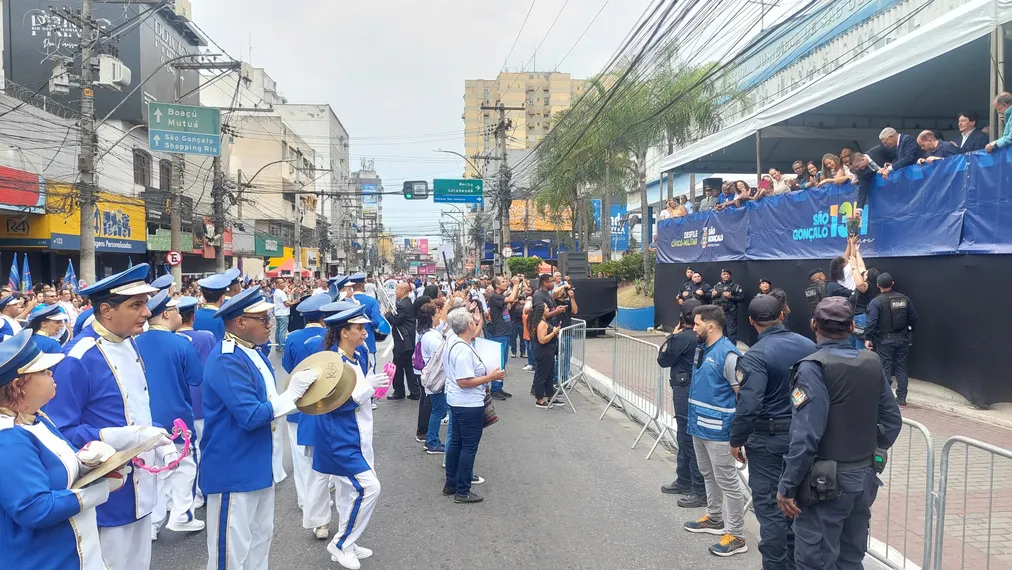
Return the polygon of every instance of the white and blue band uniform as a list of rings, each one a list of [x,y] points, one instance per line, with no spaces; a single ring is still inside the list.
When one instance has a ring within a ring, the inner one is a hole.
[[[776,504],[776,492],[790,443],[791,405],[791,370],[794,364],[818,350],[815,343],[802,335],[792,332],[784,326],[781,303],[772,295],[760,295],[749,303],[749,317],[754,326],[761,330],[758,341],[738,361],[735,373],[739,386],[737,404],[730,434],[731,448],[745,448],[749,471],[748,484],[751,489],[755,513],[760,525],[760,549],[764,569],[794,569],[794,535],[791,522]]]
[[[139,334],[149,313],[146,306],[149,294],[158,291],[143,281],[149,271],[148,264],[138,264],[124,272],[102,279],[80,293],[90,297],[98,314],[110,313],[109,321],[98,318],[70,341],[64,349],[65,359],[53,370],[58,392],[44,409],[68,442],[79,447],[93,440],[100,440],[121,451],[141,444],[154,433],[167,433],[153,427],[145,368],[132,335]],[[97,517],[104,559],[110,570],[148,569],[150,562],[150,516],[156,499],[156,477],[145,471],[132,471],[123,488],[112,494],[109,500],[97,508]],[[176,454],[175,447],[166,439],[166,444],[139,456],[149,465],[160,465]],[[121,328],[118,334],[105,327],[102,323]]]
[[[315,352],[308,349],[307,344],[313,339],[324,335],[325,329],[321,321],[324,315],[322,308],[331,303],[331,296],[325,292],[311,296],[297,305],[296,309],[305,319],[305,327],[291,332],[286,338],[281,361],[282,368],[290,375],[297,364]],[[303,440],[300,435],[304,428],[307,432],[312,430],[311,422],[313,418],[297,411],[286,416],[286,425],[291,453],[298,505],[301,509],[305,506],[306,483],[311,467],[310,452],[306,446],[311,446],[311,434]]]
[[[99,539],[95,507],[108,499],[110,487],[106,479],[81,490],[70,490],[71,483],[88,470],[78,456],[78,449],[65,439],[45,414],[0,407],[0,469],[4,474],[0,494],[0,568],[44,570],[105,570]],[[0,343],[0,387],[6,386],[20,377],[44,372],[64,358],[62,354],[45,353],[33,342],[31,332],[26,330]]]
[[[367,336],[365,342],[370,356],[369,369],[375,372],[377,349],[376,345],[377,339],[381,340],[391,333],[391,324],[383,317],[378,300],[364,293],[364,286],[366,278],[366,273],[356,273],[348,277],[348,283],[356,289],[353,297],[357,302],[365,307],[365,316],[370,320],[371,326],[366,327]]]
[[[269,336],[272,304],[263,301],[259,287],[251,287],[232,297],[221,306],[216,315],[226,326],[235,328],[212,351],[205,365],[203,399],[205,426],[201,442],[202,458],[199,471],[199,484],[206,497],[208,569],[249,570],[267,568],[274,523],[274,485],[276,481],[273,466],[275,420],[296,410],[295,402],[310,385],[299,380],[299,373],[292,375],[287,392],[277,394],[273,367],[255,346]],[[240,332],[251,338],[245,339],[238,336]]]
[[[238,293],[238,281],[240,273],[238,269],[233,268],[221,274],[213,275],[197,281],[205,300],[205,304],[196,310],[193,328],[197,330],[203,330],[211,332],[219,342],[223,340],[225,335],[225,326],[221,319],[215,316],[222,303],[222,298],[230,293]]]
[[[153,423],[171,429],[175,419],[182,419],[191,435],[194,431],[194,415],[190,388],[200,386],[203,381],[203,366],[189,338],[174,331],[181,323],[177,307],[178,299],[172,299],[167,287],[150,299],[147,306],[150,313],[148,330],[137,337],[138,351],[146,367]],[[181,459],[177,468],[159,477],[157,501],[152,516],[152,537],[156,536],[158,528],[165,519],[167,501],[171,499],[172,508],[168,515],[167,526],[170,530],[192,532],[204,529],[203,523],[194,520],[194,484],[197,472],[197,466],[192,454]],[[175,444],[179,453],[183,451],[183,440],[179,439]]]
[[[20,332],[23,328],[21,324],[15,319],[6,315],[0,315],[0,341],[4,340]],[[13,294],[9,294],[0,300],[0,313],[9,305],[18,301]]]
[[[339,551],[361,555],[356,543],[368,525],[375,508],[381,488],[374,469],[373,436],[373,416],[371,402],[375,389],[366,378],[367,363],[363,359],[363,354],[357,346],[352,356],[338,349],[343,361],[352,365],[356,374],[356,385],[349,400],[332,412],[317,417],[317,430],[313,456],[313,472],[332,476],[337,485],[337,507],[339,518],[338,530],[328,547],[333,557]],[[370,320],[365,315],[365,306],[358,306],[350,310],[327,317],[325,321],[329,329],[335,329],[340,335],[340,330],[350,325],[363,324],[367,330]],[[326,516],[329,522],[329,508]]]
[[[65,311],[58,305],[39,305],[30,312],[28,319],[29,328],[33,329],[35,342],[44,352],[53,353],[61,353],[63,348],[58,339],[48,334],[44,327],[52,323],[57,324],[61,327],[69,318]],[[57,330],[60,328],[54,326]],[[53,334],[57,334],[55,330]]]
[[[303,515],[303,527],[318,532],[322,538],[328,529],[331,518],[330,497],[331,475],[314,470],[312,466],[317,436],[317,424],[320,416],[300,415],[297,438],[298,450],[307,460],[307,470],[304,490]],[[324,319],[341,313],[364,308],[351,300],[326,304],[321,309]],[[309,337],[303,346],[307,356],[325,350],[325,334]],[[360,344],[355,351],[355,359],[366,373],[369,360],[369,354],[365,344]],[[340,352],[336,344],[329,349],[334,352]]]
[[[814,312],[813,324],[818,340],[818,351],[800,361],[795,368],[791,397],[793,407],[790,446],[778,488],[778,503],[790,510],[793,500],[800,509],[794,520],[796,567],[800,570],[829,568],[860,569],[867,545],[871,508],[881,484],[874,467],[876,448],[889,449],[898,437],[902,423],[899,409],[877,355],[853,347],[848,337],[853,328],[853,313],[848,299],[828,296],[818,304]],[[822,461],[836,461],[838,498],[827,497],[809,505],[802,485],[808,473]]]

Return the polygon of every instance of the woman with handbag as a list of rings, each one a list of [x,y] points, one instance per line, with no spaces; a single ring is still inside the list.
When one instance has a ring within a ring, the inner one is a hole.
[[[498,368],[488,372],[470,343],[479,332],[479,324],[470,312],[458,309],[450,312],[446,319],[453,334],[446,347],[444,357],[446,400],[451,409],[450,420],[451,437],[446,450],[446,477],[442,493],[446,496],[453,495],[455,503],[474,503],[482,501],[482,497],[471,491],[474,463],[481,437],[485,418],[486,384],[505,378],[505,372]]]

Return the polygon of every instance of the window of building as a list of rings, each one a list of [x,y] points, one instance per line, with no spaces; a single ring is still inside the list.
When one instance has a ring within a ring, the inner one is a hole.
[[[163,159],[159,161],[159,188],[167,191],[171,189],[171,183],[172,161]]]
[[[549,105],[550,99],[550,97],[546,97],[548,96],[544,97],[544,103],[545,105]]]
[[[139,149],[134,149],[133,158],[134,183],[143,186],[150,186],[152,177],[152,160],[151,155],[144,151]]]
[[[534,78],[534,74],[529,74],[529,79],[533,80]]]

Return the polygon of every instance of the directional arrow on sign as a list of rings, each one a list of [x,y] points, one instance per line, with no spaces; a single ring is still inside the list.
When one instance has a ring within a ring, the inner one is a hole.
[[[160,136],[156,135],[154,136],[154,140],[156,144],[160,144],[161,139]]]
[[[160,110],[158,109],[156,109],[154,115],[156,119],[156,122],[160,123],[161,118],[162,114]]]

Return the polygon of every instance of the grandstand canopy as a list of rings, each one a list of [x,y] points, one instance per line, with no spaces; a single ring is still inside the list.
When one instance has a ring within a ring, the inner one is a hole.
[[[978,128],[986,126],[992,94],[990,90],[990,33],[996,22],[1012,19],[1012,8],[1006,0],[975,0],[920,28],[907,33],[894,42],[866,54],[756,113],[660,160],[660,171],[750,173],[757,172],[757,153],[763,171],[773,166],[788,171],[796,159],[818,162],[825,152],[837,153],[844,145],[866,150],[878,143],[878,133],[887,125],[914,136],[923,129],[939,129],[948,140],[959,136],[956,124],[958,113],[971,110],[979,115]]]

